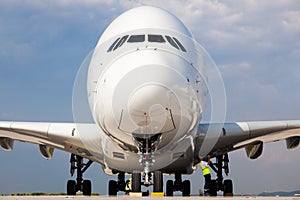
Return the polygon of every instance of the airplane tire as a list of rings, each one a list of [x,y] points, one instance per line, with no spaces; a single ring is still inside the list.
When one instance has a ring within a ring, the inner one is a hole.
[[[109,184],[108,190],[109,196],[116,196],[118,191],[118,185],[116,181],[112,180],[111,181],[110,179]]]
[[[233,185],[232,180],[228,179],[226,180],[224,180],[224,191],[223,195],[226,196],[233,196]]]
[[[91,196],[91,193],[92,185],[90,180],[84,180],[83,183],[82,187],[82,191],[84,196]]]
[[[163,192],[163,175],[161,171],[154,171],[154,185],[153,192]]]
[[[141,173],[132,173],[132,192],[141,192]]]
[[[190,196],[191,191],[190,182],[189,180],[185,180],[185,182],[184,180],[182,184],[183,186],[182,196]]]
[[[212,196],[217,196],[217,184],[216,180],[211,180],[209,193],[211,197]]]
[[[74,196],[76,195],[75,186],[76,188],[76,181],[74,180],[68,180],[67,185],[67,195]]]
[[[166,196],[173,196],[174,186],[174,184],[172,180],[168,180],[166,184]]]

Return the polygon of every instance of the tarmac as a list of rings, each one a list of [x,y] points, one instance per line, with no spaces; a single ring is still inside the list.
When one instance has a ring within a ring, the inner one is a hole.
[[[258,196],[260,197],[252,196],[246,196],[224,197],[204,197],[199,196],[183,197],[179,196],[169,197],[140,197],[120,196],[116,197],[100,196],[93,196],[89,197],[83,196],[0,196],[0,200],[41,200],[39,199],[48,200],[54,200],[52,199],[59,200],[104,200],[121,199],[119,200],[126,199],[130,200],[151,199],[157,200],[162,199],[172,199],[181,200],[179,199],[185,200],[189,199],[193,200],[198,199],[221,200],[219,199],[234,200],[300,200],[300,197],[280,197],[276,196],[272,197],[264,197]]]

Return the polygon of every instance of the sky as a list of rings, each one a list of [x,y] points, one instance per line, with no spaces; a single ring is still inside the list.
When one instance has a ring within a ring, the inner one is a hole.
[[[146,0],[107,0],[103,1],[89,0],[84,1],[74,0],[32,1],[0,0],[0,120],[19,121],[35,121],[72,122],[72,91],[75,77],[81,63],[88,53],[94,48],[99,37],[112,20],[128,9],[142,5],[152,5],[166,9],[180,18],[190,30],[199,43],[208,51],[222,74],[227,95],[227,121],[285,120],[300,119],[300,2],[296,0],[259,1],[249,0],[236,1],[232,0],[223,1],[213,0],[174,0],[170,1]],[[265,144],[262,156],[255,160],[249,160],[246,156],[244,148],[229,154],[230,162],[230,177],[234,182],[234,192],[241,194],[255,194],[265,191],[288,191],[300,189],[299,167],[300,163],[300,148],[290,151],[286,150],[285,141],[275,143]],[[13,152],[7,152],[0,148],[0,193],[35,192],[64,192],[69,174],[69,154],[58,150],[55,151],[52,160],[46,160],[40,156],[37,145],[15,142]],[[100,165],[94,163],[84,176],[93,181],[93,191],[103,194],[107,192],[108,180],[116,178],[105,175]],[[198,169],[194,175],[184,177],[192,181],[192,192],[197,193],[204,181]]]

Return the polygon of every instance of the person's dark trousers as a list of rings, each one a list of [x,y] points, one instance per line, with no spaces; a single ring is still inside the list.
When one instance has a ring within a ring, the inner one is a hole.
[[[209,192],[211,180],[211,175],[209,174],[205,175],[204,174],[205,182],[204,189],[204,193],[205,195],[209,195]]]

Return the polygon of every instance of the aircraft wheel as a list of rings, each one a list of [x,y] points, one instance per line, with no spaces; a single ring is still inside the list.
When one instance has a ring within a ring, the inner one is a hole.
[[[217,184],[216,180],[211,180],[209,193],[211,197],[212,196],[217,196]]]
[[[166,184],[166,196],[173,196],[174,186],[173,181],[172,180],[168,180]]]
[[[182,196],[190,196],[191,187],[190,186],[190,181],[189,180],[185,180],[184,182],[183,180],[182,187],[183,185]]]
[[[163,192],[163,175],[161,171],[155,171],[154,174],[154,185],[153,192]]]
[[[141,192],[141,173],[132,173],[132,192]]]
[[[227,196],[233,196],[233,185],[232,180],[228,179],[226,180],[224,180],[224,194],[222,195]]]
[[[92,185],[90,180],[84,180],[83,183],[82,187],[82,191],[84,196],[91,196],[91,193]]]
[[[67,185],[67,195],[75,196],[76,194],[76,190],[75,189],[76,185],[76,181],[74,180],[68,180]]]
[[[118,185],[116,181],[112,180],[111,181],[110,179],[109,184],[108,190],[109,196],[116,196],[118,191]]]

